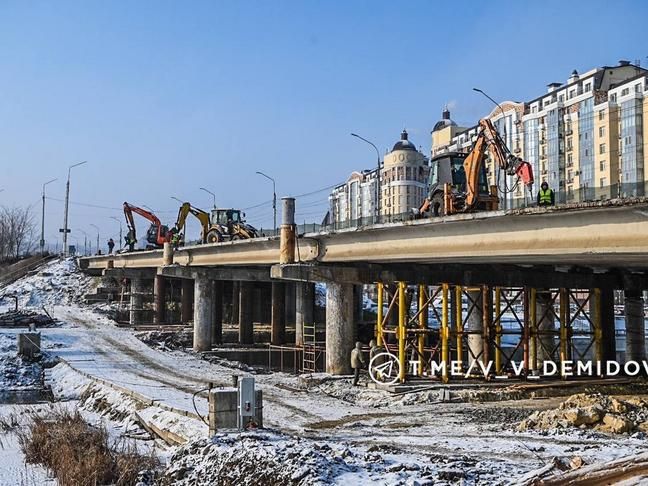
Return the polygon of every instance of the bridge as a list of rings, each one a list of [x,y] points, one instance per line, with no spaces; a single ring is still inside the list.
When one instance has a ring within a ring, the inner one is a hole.
[[[411,351],[421,363],[415,373],[424,374],[432,361],[447,363],[454,358],[463,364],[495,358],[495,371],[504,373],[518,357],[530,374],[535,373],[542,359],[615,359],[614,291],[625,292],[627,359],[643,359],[645,352],[642,291],[648,288],[648,199],[616,200],[578,205],[473,213],[330,232],[294,234],[294,201],[286,197],[281,237],[260,238],[194,246],[79,258],[84,272],[129,281],[130,324],[141,325],[143,302],[151,286],[154,297],[154,322],[162,323],[169,295],[166,285],[169,280],[181,281],[180,308],[183,322],[193,322],[195,351],[205,351],[222,342],[223,297],[231,298],[242,346],[254,344],[254,318],[263,321],[263,299],[270,301],[271,344],[286,344],[286,317],[292,315],[295,327],[294,346],[305,347],[304,328],[314,322],[314,282],[326,283],[325,351],[327,372],[341,374],[349,372],[348,357],[356,336],[363,286],[372,285],[377,299],[375,334],[378,344],[397,354],[401,382],[412,372],[404,356]],[[513,334],[518,344],[507,350],[501,343],[506,334]],[[506,329],[504,322],[519,322],[519,329]],[[590,346],[575,345],[589,338]]]

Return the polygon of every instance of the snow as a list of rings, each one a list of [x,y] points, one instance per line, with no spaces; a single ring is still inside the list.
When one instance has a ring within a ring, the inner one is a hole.
[[[300,484],[405,484],[424,483],[505,484],[557,457],[581,456],[586,463],[613,459],[645,450],[646,442],[642,437],[599,436],[577,430],[561,434],[516,431],[516,421],[536,410],[554,407],[560,399],[507,401],[496,403],[439,403],[436,389],[396,396],[380,390],[350,386],[350,379],[332,379],[326,375],[314,375],[312,379],[283,373],[257,374],[251,369],[232,371],[232,364],[210,363],[191,351],[153,349],[138,339],[131,330],[121,328],[94,307],[80,304],[80,297],[94,285],[92,279],[76,273],[73,260],[51,262],[46,268],[11,285],[5,292],[19,294],[22,306],[46,305],[49,312],[64,324],[41,330],[44,351],[65,361],[47,372],[56,398],[76,401],[88,418],[109,422],[115,435],[142,434],[140,420],[188,442],[171,457],[167,474],[180,484],[189,484],[198,477],[212,480],[222,473],[243,485],[259,476],[250,475],[246,459],[250,459],[260,472]],[[206,424],[195,418],[194,404],[200,415],[206,415],[209,407],[203,390],[208,382],[228,387],[233,373],[243,376],[254,376],[258,388],[264,391],[264,430],[239,434],[220,434],[208,440]],[[0,360],[12,353],[16,330],[0,329]],[[28,386],[29,371],[28,367],[19,382]],[[318,299],[322,297],[322,286],[317,286]]]
[[[24,456],[21,452],[17,437],[11,430],[4,432],[0,426],[0,486],[8,486],[23,485],[27,486],[38,485],[53,485],[57,484],[56,480],[49,477],[47,471],[43,468],[24,463]],[[0,405],[0,419],[11,415],[20,417],[34,409],[32,405]]]

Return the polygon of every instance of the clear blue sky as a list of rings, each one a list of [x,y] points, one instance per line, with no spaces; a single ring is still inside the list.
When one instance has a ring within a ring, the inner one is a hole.
[[[427,154],[430,147],[430,131],[445,103],[450,103],[455,121],[469,126],[491,109],[489,102],[470,90],[477,85],[497,100],[526,100],[542,94],[548,81],[565,81],[572,69],[582,71],[626,59],[648,65],[648,1],[494,1],[490,2],[382,1],[143,1],[131,2],[65,1],[49,2],[0,0],[0,182],[2,206],[38,204],[42,183],[57,176],[59,181],[47,187],[52,198],[63,198],[67,165],[85,159],[90,163],[73,170],[71,201],[119,209],[123,200],[156,208],[165,222],[173,222],[178,204],[169,197],[175,196],[206,208],[211,205],[211,196],[197,189],[204,185],[218,194],[218,206],[250,207],[271,199],[271,183],[254,173],[261,169],[276,178],[278,196],[307,193],[345,180],[352,170],[373,167],[376,158],[372,148],[349,136],[352,130],[374,141],[382,152],[393,144],[404,126]],[[71,205],[70,226],[93,234],[92,221],[102,228],[102,239],[119,231],[110,216],[122,217],[120,211]],[[320,221],[325,211],[327,191],[297,200],[298,220]],[[63,218],[63,204],[49,200],[47,240],[54,240]],[[267,205],[247,211],[249,221],[257,226],[272,226],[272,210]],[[140,235],[147,225],[139,220]]]

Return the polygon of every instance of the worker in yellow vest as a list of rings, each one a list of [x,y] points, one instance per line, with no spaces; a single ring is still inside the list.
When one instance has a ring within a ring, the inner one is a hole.
[[[542,182],[540,191],[538,193],[537,198],[537,202],[538,206],[551,206],[555,205],[555,194],[553,190],[549,188],[547,181]]]

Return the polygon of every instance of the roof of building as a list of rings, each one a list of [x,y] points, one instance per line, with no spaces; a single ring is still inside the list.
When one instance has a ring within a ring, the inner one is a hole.
[[[412,142],[408,140],[408,132],[404,129],[401,133],[401,139],[393,145],[392,151],[401,150],[408,150],[415,151],[417,150],[415,146]]]
[[[435,132],[443,129],[449,126],[458,126],[455,122],[451,120],[450,116],[450,112],[446,106],[442,113],[442,119],[437,122],[434,126],[432,132]]]

